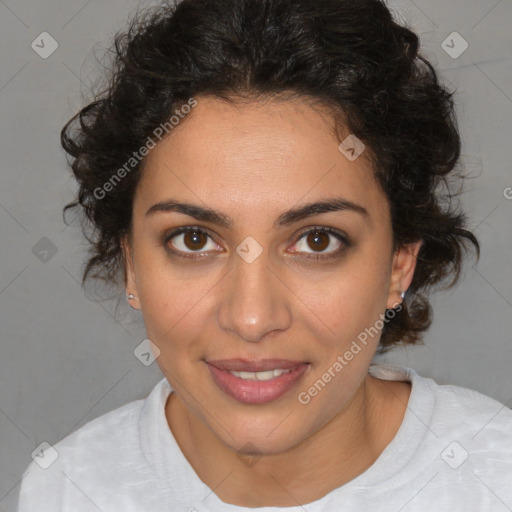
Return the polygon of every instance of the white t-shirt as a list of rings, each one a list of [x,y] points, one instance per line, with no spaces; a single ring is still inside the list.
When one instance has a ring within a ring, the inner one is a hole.
[[[20,489],[19,512],[144,512],[187,512],[284,511],[290,512],[351,511],[404,512],[417,511],[512,512],[512,410],[491,398],[473,390],[451,385],[441,385],[409,368],[387,365],[370,365],[369,372],[379,379],[411,381],[412,387],[407,410],[398,432],[373,465],[357,477],[318,500],[299,506],[246,508],[224,503],[199,478],[181,451],[167,424],[164,407],[168,396],[172,390],[166,379],[162,379],[145,399],[132,402],[91,421],[55,445],[58,457],[46,470],[33,460],[27,468]],[[44,467],[54,454],[50,448],[42,453],[38,461]]]

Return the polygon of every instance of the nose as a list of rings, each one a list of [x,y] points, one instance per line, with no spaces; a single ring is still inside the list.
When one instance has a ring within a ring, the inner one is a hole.
[[[292,317],[290,307],[291,293],[276,270],[270,267],[265,250],[257,259],[249,263],[235,253],[233,267],[224,280],[217,316],[220,328],[233,334],[243,341],[252,342],[260,342],[267,338],[271,333],[287,330],[290,326]]]

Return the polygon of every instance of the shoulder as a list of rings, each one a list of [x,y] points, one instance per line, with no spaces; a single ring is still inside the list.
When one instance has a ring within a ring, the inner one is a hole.
[[[372,370],[373,375],[388,380],[404,380],[412,383],[412,390],[407,408],[409,415],[429,429],[430,437],[442,441],[453,439],[472,447],[476,450],[493,451],[499,452],[502,458],[508,457],[512,461],[512,410],[504,404],[484,394],[472,389],[460,386],[448,384],[439,384],[432,378],[419,375],[416,371],[410,368],[390,365],[376,365]]]
[[[90,460],[100,455],[104,458],[109,455],[122,455],[122,448],[135,443],[137,439],[137,425],[145,401],[141,399],[126,404],[92,420],[67,436],[53,446],[62,464],[65,464],[70,461],[76,462]]]
[[[504,404],[480,392],[461,386],[437,383],[434,379],[420,375],[411,368],[385,365],[372,370],[373,375],[386,380],[408,380],[413,384],[403,423],[392,445],[393,450],[389,452],[393,460],[401,460],[393,480],[407,502],[409,491],[416,495],[417,510],[427,510],[432,503],[442,501],[445,509],[450,506],[452,510],[493,510],[499,501],[512,503],[512,489],[510,485],[512,470],[512,410]]]
[[[428,384],[434,395],[435,403],[433,421],[443,431],[454,431],[465,434],[475,439],[479,436],[497,440],[507,438],[512,443],[512,410],[506,405],[484,394],[472,389],[455,385],[443,384],[437,384],[431,379],[423,378],[422,379],[430,381]]]
[[[425,443],[424,460],[433,463],[429,466],[437,475],[438,479],[432,487],[432,499],[444,492],[448,484],[456,501],[459,505],[465,504],[466,509],[490,510],[500,506],[499,501],[512,503],[512,489],[510,485],[512,473],[512,410],[504,404],[475,390],[454,385],[432,383],[428,383],[434,397],[434,405],[428,432],[429,441]]]
[[[476,390],[456,385],[438,383],[431,378],[420,376],[412,370],[412,380],[417,392],[416,396],[417,400],[411,403],[412,413],[424,420],[428,433],[424,446],[425,450],[439,457],[452,469],[459,469],[463,464],[471,468],[474,472],[495,482],[503,482],[510,479],[512,464],[512,410],[506,405]]]
[[[33,454],[34,459],[29,465],[24,473],[24,479],[47,479],[49,474],[64,470],[71,465],[97,464],[101,458],[102,463],[121,458],[127,453],[126,448],[134,446],[137,442],[137,423],[145,400],[137,400],[124,405],[92,420],[53,445],[46,443],[38,445],[42,448]]]
[[[412,368],[387,364],[373,364],[370,368],[371,375],[386,380],[409,381],[412,385],[412,392],[408,406],[424,408],[426,413],[430,414],[430,418],[434,423],[438,423],[440,428],[448,430],[455,427],[459,432],[465,429],[476,434],[475,428],[487,427],[491,430],[502,431],[512,436],[512,410],[506,405],[484,394],[470,388],[449,384],[440,384],[432,378],[420,375]]]
[[[146,464],[140,438],[140,423],[142,415],[150,408],[156,406],[164,391],[164,384],[161,380],[146,398],[130,402],[90,421],[52,446],[45,443],[35,454],[23,474],[19,496],[20,512],[32,510],[36,503],[46,502],[44,510],[64,510],[63,501],[68,496],[69,500],[84,499],[97,489],[108,484],[113,489],[118,484],[122,486],[130,481],[131,475],[136,478],[136,471],[144,471]]]
[[[506,482],[510,482],[512,471],[512,410],[504,404],[486,395],[471,389],[453,385],[437,385],[436,390],[436,404],[435,413],[432,419],[432,430],[439,438],[444,446],[441,452],[441,457],[452,469],[458,469],[460,464],[467,463],[475,475],[483,481],[492,482],[503,489],[512,500],[511,490]]]

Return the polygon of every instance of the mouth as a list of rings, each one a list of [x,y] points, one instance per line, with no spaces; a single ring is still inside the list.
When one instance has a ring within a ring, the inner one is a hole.
[[[241,403],[248,404],[263,404],[272,402],[286,394],[295,387],[310,367],[310,363],[306,362],[277,359],[270,359],[255,361],[247,361],[240,359],[205,361],[206,364],[215,383],[219,389],[232,398]]]

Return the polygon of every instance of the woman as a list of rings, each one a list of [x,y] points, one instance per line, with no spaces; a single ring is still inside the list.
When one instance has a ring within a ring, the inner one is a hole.
[[[471,243],[479,254],[479,242],[467,228],[465,215],[452,204],[448,185],[460,156],[460,142],[451,94],[440,84],[430,63],[418,53],[419,39],[412,31],[395,23],[383,2],[376,0],[184,0],[175,7],[164,5],[134,20],[127,31],[116,38],[116,56],[108,88],[64,127],[61,139],[80,187],[77,201],[67,206],[83,208],[93,250],[83,275],[123,284],[130,306],[141,311],[151,349],[164,377],[145,400],[134,401],[86,424],[53,447],[59,457],[44,470],[34,461],[24,474],[19,511],[140,511],[320,510],[504,510],[512,507],[512,410],[473,390],[438,384],[408,368],[372,364],[373,356],[397,345],[419,343],[432,318],[427,293],[438,285],[453,286],[458,279],[465,251]]]

